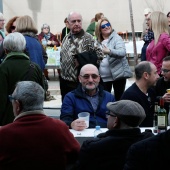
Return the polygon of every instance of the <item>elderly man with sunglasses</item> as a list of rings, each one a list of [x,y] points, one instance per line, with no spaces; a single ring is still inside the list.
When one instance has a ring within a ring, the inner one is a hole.
[[[69,127],[75,130],[81,131],[87,128],[85,121],[83,120],[78,119],[78,114],[82,112],[89,112],[90,114],[89,128],[93,128],[97,125],[101,126],[102,128],[106,128],[107,126],[106,112],[107,112],[106,104],[109,102],[113,102],[115,101],[114,96],[110,93],[106,91],[105,92],[100,84],[99,86],[100,78],[99,72],[97,68],[97,67],[91,64],[86,64],[81,68],[79,78],[80,85],[74,90],[66,94],[62,104],[61,111],[60,119],[64,121]]]
[[[141,132],[139,126],[146,116],[144,110],[141,105],[136,102],[129,100],[121,100],[117,102],[110,102],[106,105],[109,111],[107,114],[108,121],[107,123],[108,131],[104,133],[99,134],[95,139],[84,141],[84,142],[80,150],[78,162],[79,169],[84,170],[94,169],[99,170],[110,170],[112,166],[114,170],[122,170],[125,162],[126,153],[131,145],[132,144],[140,140],[153,136],[153,133],[149,132]]]
[[[170,56],[168,56],[164,58],[162,64],[161,72],[162,76],[157,82],[155,88],[157,99],[158,102],[161,96],[162,98],[163,96],[163,98],[165,102],[164,106],[168,114],[169,112],[170,96],[170,92],[168,93],[167,89],[170,89]]]

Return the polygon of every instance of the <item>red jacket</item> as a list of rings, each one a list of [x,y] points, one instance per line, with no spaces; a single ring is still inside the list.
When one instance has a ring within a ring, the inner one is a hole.
[[[32,114],[26,113],[26,115],[19,116],[14,122],[4,126],[0,127],[0,170],[6,170],[10,169],[25,170],[35,169],[40,170],[55,169],[64,170],[67,164],[75,163],[77,158],[80,147],[79,143],[78,143],[70,131],[65,123],[59,120],[51,118],[45,115],[40,113],[36,114],[36,113]]]
[[[155,46],[154,44],[154,40],[151,41],[147,48],[146,53],[146,57],[147,61],[149,61],[153,63],[157,67],[158,73],[159,75],[161,72],[161,70],[163,58],[165,58],[168,54],[170,51],[170,36],[166,33],[162,33],[159,38],[158,42]]]

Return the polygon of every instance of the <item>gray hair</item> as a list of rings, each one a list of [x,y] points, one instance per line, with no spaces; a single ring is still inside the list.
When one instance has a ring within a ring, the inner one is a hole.
[[[13,94],[13,97],[21,103],[22,111],[22,112],[36,110],[43,110],[44,96],[44,90],[38,83],[31,81],[21,81],[17,83],[16,86],[15,90]]]
[[[49,33],[50,31],[50,26],[48,24],[44,23],[41,28],[41,32],[42,31],[44,30],[42,29],[46,27],[49,28]]]
[[[15,32],[13,33],[11,33],[6,36],[3,42],[3,48],[9,51],[10,52],[20,52],[24,51],[24,50],[26,47],[26,41],[24,37],[21,33]]]

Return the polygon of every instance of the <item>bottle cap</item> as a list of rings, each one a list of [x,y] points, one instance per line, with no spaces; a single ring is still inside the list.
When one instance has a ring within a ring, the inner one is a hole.
[[[100,126],[96,126],[96,130],[100,130]]]

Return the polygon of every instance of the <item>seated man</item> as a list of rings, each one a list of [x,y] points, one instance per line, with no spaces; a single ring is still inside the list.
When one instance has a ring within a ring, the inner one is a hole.
[[[79,154],[78,165],[79,169],[84,170],[94,169],[99,170],[110,170],[112,166],[114,170],[122,170],[125,162],[125,158],[129,147],[134,143],[140,140],[153,136],[153,133],[147,132],[141,133],[139,126],[146,116],[144,110],[141,105],[136,102],[128,100],[121,100],[117,102],[109,102],[106,107],[109,109],[107,126],[109,130],[107,132],[99,134],[97,139],[90,140],[84,141]]]
[[[22,81],[17,83],[16,87],[12,95],[9,96],[10,101],[12,102],[14,115],[16,116],[14,122],[4,126],[1,126],[0,131],[0,165],[0,169],[5,170],[9,169],[26,170],[37,169],[41,170],[54,169],[66,169],[67,165],[74,164],[77,159],[80,146],[70,131],[66,124],[59,120],[51,118],[45,115],[43,111],[44,91],[42,87],[35,82],[31,81]]]
[[[155,88],[156,95],[157,97],[157,101],[159,101],[160,97],[163,97],[165,103],[164,107],[166,110],[168,114],[169,112],[170,97],[170,93],[166,93],[168,92],[165,90],[170,89],[170,56],[168,56],[164,58],[162,64],[162,70],[161,68],[162,72],[161,70],[162,77],[160,77],[160,78],[157,82]]]
[[[141,61],[135,68],[135,74],[136,78],[135,83],[130,86],[123,94],[121,98],[122,99],[131,100],[137,102],[144,108],[146,116],[145,120],[142,122],[140,126],[143,127],[152,127],[153,125],[154,106],[155,100],[156,97],[153,89],[151,89],[151,87],[156,85],[157,79],[158,81],[159,76],[157,72],[156,66],[152,63],[147,61]]]
[[[103,128],[107,128],[106,110],[107,112],[106,104],[109,102],[113,102],[115,101],[114,97],[111,93],[104,91],[102,86],[100,84],[99,86],[100,78],[99,72],[97,68],[97,67],[91,64],[87,64],[82,67],[80,71],[79,80],[80,84],[79,84],[78,88],[66,94],[62,103],[60,119],[64,121],[70,128],[80,131],[85,129],[86,127],[85,121],[83,120],[78,119],[78,114],[81,112],[88,112],[90,113],[90,117],[89,128],[93,128],[97,125],[99,125]]]

